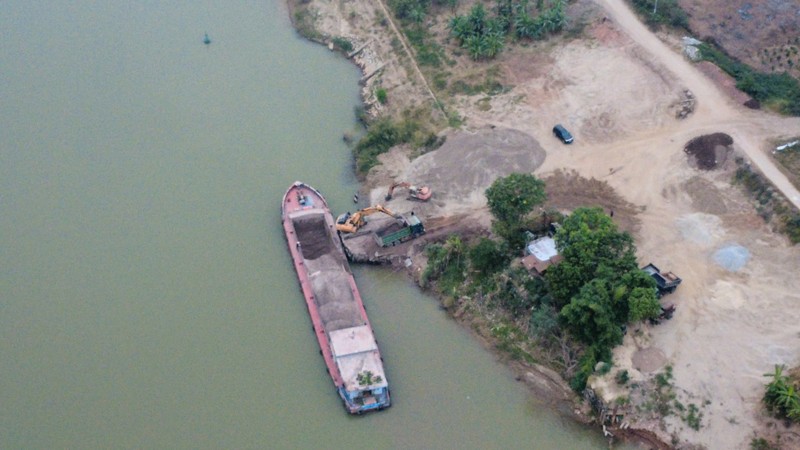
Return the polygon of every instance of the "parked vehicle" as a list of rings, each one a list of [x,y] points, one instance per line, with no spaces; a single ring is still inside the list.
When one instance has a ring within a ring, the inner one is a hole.
[[[385,202],[392,200],[395,189],[400,188],[408,188],[408,199],[411,200],[428,201],[432,195],[430,188],[426,186],[420,186],[420,187],[412,185],[408,182],[398,182],[391,185],[385,198]]]
[[[366,224],[366,217],[372,214],[381,213],[393,217],[398,217],[396,214],[381,205],[375,205],[360,210],[352,214],[349,212],[342,214],[337,218],[336,225],[337,231],[348,233],[356,233],[360,228]]]
[[[376,242],[382,247],[393,246],[406,241],[417,237],[425,233],[424,226],[417,216],[413,213],[398,216],[397,221],[389,227],[379,232],[375,233]]]
[[[683,280],[671,271],[667,272],[663,272],[653,264],[650,263],[641,269],[649,274],[650,274],[656,282],[659,296],[665,295],[674,292],[677,287]]]
[[[556,137],[560,139],[563,143],[567,144],[571,144],[574,139],[570,132],[564,127],[560,124],[558,124],[553,128],[553,132]]]

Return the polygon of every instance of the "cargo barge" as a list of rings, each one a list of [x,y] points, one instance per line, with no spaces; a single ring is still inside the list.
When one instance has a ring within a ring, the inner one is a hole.
[[[347,411],[354,415],[391,406],[390,392],[377,343],[335,227],[334,219],[324,198],[316,189],[297,180],[287,191],[282,201],[282,221],[289,249],[318,343],[328,371]]]

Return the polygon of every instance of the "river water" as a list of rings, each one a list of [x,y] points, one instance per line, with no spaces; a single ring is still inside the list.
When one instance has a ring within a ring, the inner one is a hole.
[[[385,357],[396,406],[384,412],[357,418],[345,414],[323,367],[281,233],[279,207],[283,191],[297,178],[322,189],[336,212],[352,207],[351,197],[357,186],[341,135],[356,129],[353,110],[358,103],[358,73],[352,65],[323,48],[298,38],[292,29],[281,1],[209,2],[36,2],[12,0],[0,7],[0,124],[0,449],[105,448],[603,448],[603,439],[539,406],[505,368],[401,275],[370,266],[354,269]],[[214,42],[203,46],[205,31]]]

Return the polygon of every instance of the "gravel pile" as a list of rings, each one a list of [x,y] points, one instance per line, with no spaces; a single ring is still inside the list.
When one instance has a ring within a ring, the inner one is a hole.
[[[745,266],[750,257],[750,252],[744,247],[737,244],[731,244],[716,251],[713,256],[715,262],[727,270],[732,272],[736,272]]]
[[[721,233],[720,227],[721,223],[719,217],[713,215],[701,213],[695,213],[683,216],[676,221],[682,236],[686,239],[698,244],[707,245],[711,245],[720,237]]]

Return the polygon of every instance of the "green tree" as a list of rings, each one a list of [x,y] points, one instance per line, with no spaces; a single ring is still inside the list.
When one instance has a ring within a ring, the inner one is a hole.
[[[622,341],[622,330],[615,317],[610,296],[607,281],[600,279],[595,279],[585,285],[569,304],[562,308],[559,317],[572,335],[582,343],[593,346],[603,354],[605,354]]]
[[[375,93],[376,98],[380,104],[386,104],[387,100],[387,93],[386,89],[382,88],[378,88]]]
[[[450,31],[450,36],[454,37],[458,41],[461,46],[467,38],[474,35],[474,33],[466,16],[455,16],[448,22],[448,28]]]
[[[661,307],[653,290],[645,288],[634,288],[628,298],[627,302],[629,311],[627,320],[632,323],[647,319],[658,317],[661,312]]]
[[[656,294],[656,283],[649,274],[637,268],[634,268],[621,276],[614,287],[612,295],[615,301],[614,305],[617,322],[621,324],[638,322],[638,321],[657,317],[662,310]]]
[[[467,50],[470,56],[474,60],[478,60],[482,58],[485,52],[485,41],[483,35],[471,35],[466,38],[463,45]]]
[[[632,238],[628,233],[618,231],[616,226],[609,216],[605,214],[601,208],[578,208],[562,222],[562,226],[555,236],[557,247],[564,261],[548,269],[546,276],[551,288],[551,292],[559,305],[565,305],[587,283],[596,278],[605,278],[615,286],[622,275],[636,269],[635,246]]]
[[[484,56],[488,58],[493,58],[499,54],[502,50],[504,46],[505,41],[505,37],[502,33],[498,32],[493,32],[485,35],[483,39],[484,39]]]
[[[480,35],[483,33],[486,22],[486,16],[487,16],[485,8],[482,3],[476,3],[472,8],[467,18],[475,35]]]
[[[479,276],[485,276],[496,272],[500,270],[505,266],[506,258],[504,254],[500,249],[496,242],[486,238],[481,238],[479,242],[469,252],[469,256],[472,267],[479,272]]]
[[[497,179],[486,191],[486,195],[489,207],[494,217],[499,221],[510,223],[517,223],[537,206],[542,204],[546,198],[544,182],[530,174],[513,173],[506,177]]]

